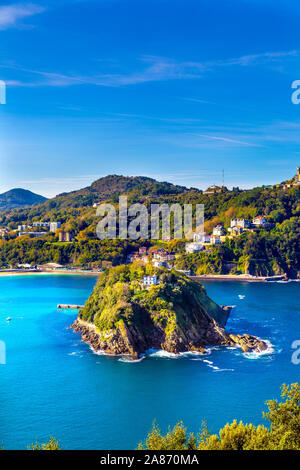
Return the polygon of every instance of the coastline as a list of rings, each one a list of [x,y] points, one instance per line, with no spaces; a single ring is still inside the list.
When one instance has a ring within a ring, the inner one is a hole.
[[[236,275],[209,274],[210,275],[203,275],[189,276],[191,279],[198,280],[228,281],[233,281],[256,282],[264,282],[277,281],[281,281],[286,279],[285,275],[267,276],[254,276],[246,274]]]
[[[286,275],[264,276],[254,276],[247,274],[236,275],[224,274],[209,274],[207,275],[189,275],[188,277],[194,280],[217,281],[261,282],[282,281],[286,280]],[[5,276],[12,276],[35,275],[84,275],[99,276],[102,272],[95,272],[82,270],[78,269],[79,270],[61,270],[57,271],[53,270],[6,270],[0,271],[0,277]]]
[[[18,270],[13,270],[11,271],[0,271],[0,277],[9,276],[13,276],[34,275],[88,275],[97,276],[102,273],[98,272],[92,272],[76,270],[72,271],[67,270],[57,271],[40,271]]]

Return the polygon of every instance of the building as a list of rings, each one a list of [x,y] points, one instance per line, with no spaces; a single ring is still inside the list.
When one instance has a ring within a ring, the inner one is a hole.
[[[140,247],[139,250],[139,255],[146,255],[147,253],[147,248],[143,246],[144,247]]]
[[[220,193],[228,189],[224,186],[221,186],[221,187],[214,184],[214,185],[211,186],[202,193],[207,195]]]
[[[32,225],[34,227],[45,227],[49,228],[50,224],[50,222],[46,222],[42,221],[40,222],[33,222]]]
[[[60,264],[52,262],[51,262],[40,265],[37,267],[42,270],[52,271],[57,269],[61,269],[65,267],[64,266]]]
[[[139,260],[139,257],[138,252],[134,252],[136,253],[132,253],[128,255],[128,261],[132,263],[133,262],[137,260],[138,258]]]
[[[160,261],[164,261],[163,262],[175,260],[175,254],[173,253],[171,253],[166,250],[162,248],[162,249],[157,250],[154,252],[153,253],[153,258]]]
[[[267,221],[265,217],[263,216],[257,216],[259,217],[255,217],[252,221],[252,224],[256,226],[263,226],[267,224]]]
[[[210,243],[210,236],[207,235],[203,232],[195,232],[193,238],[194,242],[203,243]]]
[[[48,232],[19,232],[19,236],[24,236],[24,235],[36,237],[41,237],[48,234],[46,233]]]
[[[59,222],[50,222],[50,227],[49,225],[50,231],[51,232],[55,233],[57,229],[59,229],[61,227],[61,223]]]
[[[61,231],[60,233],[59,231],[59,241],[62,242],[70,242],[72,241],[72,237],[70,233],[70,232]]]
[[[199,242],[190,242],[185,244],[185,249],[187,253],[191,253],[198,252],[204,250],[204,248],[203,243]]]
[[[16,266],[20,269],[33,269],[36,267],[31,265],[32,264],[19,264]]]
[[[213,235],[216,236],[220,236],[218,237],[225,235],[226,233],[226,232],[222,224],[220,224],[216,225],[213,229]]]
[[[160,282],[159,281],[156,275],[151,276],[149,275],[143,277],[143,285],[146,286],[156,285]]]
[[[213,244],[217,245],[221,244],[221,241],[219,236],[212,235],[210,238],[211,244]]]
[[[241,235],[242,232],[243,234],[244,229],[241,227],[231,227],[233,228],[229,228],[229,232],[230,231],[232,236],[237,236]]]
[[[158,260],[154,260],[153,262],[153,266],[157,268],[162,267],[164,266],[164,262]]]
[[[5,228],[1,228],[0,231],[0,237],[4,238],[8,233],[8,230]]]
[[[231,219],[231,228],[236,227],[240,227],[244,229],[246,228],[250,228],[251,224],[249,220],[243,219]]]
[[[25,225],[18,225],[18,229],[16,229],[20,232],[23,232],[29,228],[33,228],[31,226]]]

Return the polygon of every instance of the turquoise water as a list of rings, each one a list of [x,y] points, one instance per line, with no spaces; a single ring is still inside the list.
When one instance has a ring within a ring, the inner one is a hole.
[[[123,362],[118,359],[94,354],[69,327],[76,315],[75,311],[56,312],[57,303],[84,303],[93,287],[96,278],[85,276],[30,276],[0,277],[0,339],[6,343],[7,364],[0,366],[0,440],[6,449],[23,448],[35,440],[44,441],[52,435],[60,440],[65,449],[132,449],[146,434],[155,418],[163,430],[181,420],[192,430],[197,431],[202,420],[206,420],[210,429],[215,431],[233,418],[260,423],[264,400],[279,396],[279,386],[284,382],[291,383],[299,380],[300,367],[291,363],[292,342],[300,338],[300,284],[296,282],[284,283],[205,282],[207,290],[212,298],[221,304],[236,305],[227,327],[233,332],[248,332],[270,341],[274,347],[264,356],[246,356],[236,349],[215,348],[206,356],[183,357],[176,359],[153,356],[136,363]],[[5,319],[9,316],[13,318],[9,324]]]

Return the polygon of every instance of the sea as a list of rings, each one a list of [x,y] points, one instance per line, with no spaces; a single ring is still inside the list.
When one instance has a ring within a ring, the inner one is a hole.
[[[204,420],[211,432],[216,432],[227,423],[235,419],[256,424],[266,423],[262,416],[266,400],[280,397],[280,386],[300,381],[300,315],[300,283],[296,281],[288,282],[268,282],[204,281],[208,295],[219,304],[234,306],[227,324],[227,331],[234,333],[248,333],[267,341],[268,349],[262,354],[244,354],[239,348],[211,347],[205,355],[182,354],[178,356],[151,350],[138,361],[131,361],[126,357],[111,357],[94,353],[69,326],[76,318],[77,310],[57,310],[57,303],[84,304],[92,291],[97,278],[92,276],[62,275],[18,275],[0,277],[0,446],[6,449],[25,449],[35,441],[45,442],[52,436],[59,440],[63,449],[134,449],[146,436],[155,421],[163,432],[181,420],[190,431],[197,433]]]

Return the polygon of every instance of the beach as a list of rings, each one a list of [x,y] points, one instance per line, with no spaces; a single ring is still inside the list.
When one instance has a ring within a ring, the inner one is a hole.
[[[41,271],[43,270],[6,270],[4,271],[0,271],[0,277],[4,276],[37,275],[88,275],[97,276],[102,273],[100,272],[95,272],[80,270],[56,270],[58,271],[53,270],[45,271],[47,270]]]

